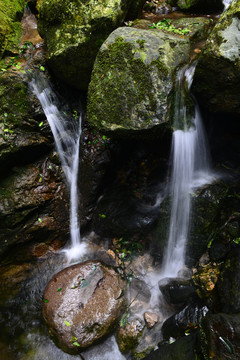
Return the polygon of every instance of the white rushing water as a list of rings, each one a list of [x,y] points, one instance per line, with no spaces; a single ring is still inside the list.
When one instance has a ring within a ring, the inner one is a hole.
[[[176,89],[176,96],[175,100],[176,108],[174,115],[174,128],[176,129],[173,133],[172,143],[171,160],[170,194],[172,200],[169,233],[167,247],[165,254],[161,277],[176,277],[180,269],[183,268],[185,261],[185,249],[188,237],[190,221],[191,205],[191,194],[194,188],[196,188],[212,181],[212,176],[210,170],[209,160],[206,142],[199,109],[195,105],[195,115],[190,121],[187,111],[183,96],[183,83],[185,80],[190,88],[194,71],[194,66],[188,69],[183,68],[178,74]]]
[[[79,154],[79,150],[81,134],[81,130],[82,114],[80,114],[79,119],[70,118],[58,109],[58,100],[46,78],[41,74],[39,74],[30,81],[30,87],[39,100],[41,104],[53,134],[57,151],[61,161],[62,167],[70,193],[70,228],[71,244],[70,248],[63,250],[66,254],[69,262],[75,259],[78,259],[85,251],[85,243],[81,243],[80,234],[80,227],[78,215],[78,186]]]
[[[222,0],[222,2],[224,6],[224,10],[226,10],[229,6],[231,4],[232,0]]]

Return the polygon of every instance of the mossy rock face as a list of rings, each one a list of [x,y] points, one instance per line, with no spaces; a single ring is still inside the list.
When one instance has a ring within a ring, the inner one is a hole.
[[[97,1],[93,0],[80,1],[64,0],[57,1],[53,0],[39,0],[38,3],[39,18],[38,27],[40,35],[44,38],[49,52],[48,62],[50,67],[57,77],[70,85],[80,89],[86,90],[88,85],[93,64],[99,48],[103,42],[112,31],[123,23],[127,13],[133,4],[133,0],[101,0]],[[138,6],[141,6],[142,1],[137,1]]]
[[[197,11],[202,13],[203,14],[207,12],[208,11],[215,12],[223,10],[223,5],[222,0],[167,0],[166,3],[172,6],[177,6],[179,9],[187,11]]]
[[[221,16],[207,41],[205,46],[199,58],[194,77],[193,84],[193,91],[203,106],[213,113],[224,113],[239,116],[240,112],[240,100],[238,95],[240,91],[240,37],[239,33],[240,23],[239,17],[240,5],[240,0],[233,0],[230,6]]]
[[[113,135],[134,135],[136,131],[156,129],[160,126],[162,131],[170,128],[169,115],[169,99],[173,86],[172,77],[177,66],[187,61],[190,47],[190,43],[188,39],[160,31],[156,29],[146,30],[123,27],[114,31],[102,45],[95,62],[88,93],[88,120],[91,125],[101,131],[109,132]]]
[[[26,82],[24,82],[21,76],[12,72],[5,72],[0,78],[0,163],[3,170],[10,168],[13,165],[17,165],[22,162],[26,162],[35,157],[36,157],[50,149],[52,142],[52,136],[48,126],[39,127],[39,125],[45,117],[36,98],[30,93]]]
[[[20,42],[21,34],[22,36],[22,31],[20,23],[24,8],[25,0],[0,0],[0,59],[4,54],[7,50],[9,52],[16,51]]]

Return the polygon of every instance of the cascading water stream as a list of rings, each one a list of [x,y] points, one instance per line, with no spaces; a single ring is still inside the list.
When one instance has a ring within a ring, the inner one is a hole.
[[[62,167],[70,193],[70,225],[71,247],[68,249],[63,250],[66,254],[69,262],[72,260],[77,258],[84,253],[86,244],[81,243],[80,234],[80,226],[78,216],[78,185],[77,185],[79,165],[79,151],[81,132],[82,113],[80,115],[78,121],[73,118],[69,119],[65,114],[58,109],[58,100],[46,78],[41,73],[33,77],[30,83],[30,87],[39,100],[41,104],[53,134],[57,151],[61,161]]]
[[[232,0],[222,0],[224,6],[224,10],[226,10],[229,6],[231,4]]]
[[[195,116],[191,118],[188,113],[184,98],[183,86],[186,80],[189,89],[190,88],[195,68],[193,66],[187,69],[182,68],[177,77],[174,119],[174,126],[175,130],[172,137],[171,166],[170,191],[172,202],[168,241],[163,264],[161,277],[176,277],[180,269],[184,266],[185,260],[185,250],[188,237],[190,223],[191,203],[191,194],[193,189],[212,181],[212,176],[210,172],[209,158],[199,110],[195,105]]]

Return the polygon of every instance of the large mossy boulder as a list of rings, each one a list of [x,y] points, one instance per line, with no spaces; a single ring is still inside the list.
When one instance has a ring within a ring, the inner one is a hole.
[[[93,64],[98,51],[102,43],[112,31],[122,24],[129,11],[129,18],[134,16],[143,5],[143,0],[135,2],[131,0],[100,0],[96,2],[95,0],[79,1],[61,0],[56,2],[55,0],[38,0],[38,6],[39,16],[38,27],[40,35],[44,38],[48,49],[48,63],[55,75],[63,81],[74,87],[81,89],[86,90],[89,82]]]
[[[238,95],[240,91],[240,37],[239,33],[240,21],[239,17],[240,5],[240,0],[233,0],[228,9],[221,16],[207,41],[198,61],[193,81],[193,91],[203,106],[213,113],[224,113],[239,116],[240,112],[240,100]]]
[[[114,329],[122,312],[125,301],[124,292],[125,285],[116,271],[112,268],[98,261],[86,261],[86,262],[71,266],[54,275],[48,284],[44,292],[43,303],[43,316],[49,328],[50,333],[57,345],[67,352],[75,354],[81,349],[86,348],[100,339]]]
[[[173,88],[173,76],[177,66],[187,61],[190,48],[190,42],[188,38],[181,37],[155,29],[145,30],[134,28],[122,27],[114,31],[103,44],[98,54],[95,62],[88,93],[88,120],[91,125],[101,131],[117,135],[121,134],[135,135],[143,130],[152,130],[152,134],[156,136],[157,129],[165,133],[170,128],[169,117],[169,111],[171,92]]]
[[[16,51],[19,45],[22,32],[21,25],[20,23],[23,13],[25,2],[24,0],[1,0],[0,3],[0,59],[4,54],[6,52],[11,53],[12,51]]]

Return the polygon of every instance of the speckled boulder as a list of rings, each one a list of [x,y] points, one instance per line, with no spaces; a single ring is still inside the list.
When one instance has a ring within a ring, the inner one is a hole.
[[[86,90],[88,85],[93,64],[99,48],[103,42],[112,31],[122,24],[127,14],[131,19],[137,14],[139,9],[143,6],[143,0],[136,1],[130,0],[89,0],[85,1],[71,0],[39,0],[37,8],[39,12],[39,18],[38,27],[40,35],[45,39],[49,54],[48,63],[55,75],[65,82],[77,88]]]
[[[125,302],[124,291],[124,284],[119,276],[113,268],[109,267],[98,261],[86,261],[86,262],[68,267],[55,275],[48,284],[45,290],[43,300],[43,316],[49,328],[49,331],[57,345],[65,351],[69,353],[77,353],[79,349],[86,348],[113,330],[121,314]]]

